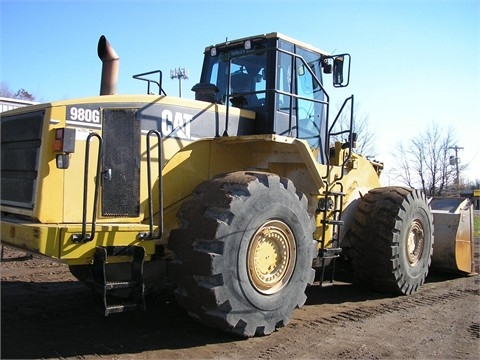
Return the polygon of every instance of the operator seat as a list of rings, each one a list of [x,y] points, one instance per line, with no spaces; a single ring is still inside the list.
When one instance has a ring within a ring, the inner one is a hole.
[[[253,94],[249,94],[245,95],[245,93],[248,93],[252,91],[250,86],[251,82],[250,76],[246,73],[238,72],[231,75],[231,82],[232,96],[230,99],[232,106],[240,108],[245,108],[248,104],[248,98],[251,98],[252,96],[257,97]]]

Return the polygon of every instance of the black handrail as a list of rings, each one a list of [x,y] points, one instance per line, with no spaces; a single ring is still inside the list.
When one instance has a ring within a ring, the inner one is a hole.
[[[321,245],[321,251],[325,251],[327,245],[339,247],[340,227],[344,224],[341,219],[343,212],[343,196],[345,196],[343,183],[340,181],[343,179],[345,166],[351,157],[353,145],[353,120],[354,96],[352,95],[345,100],[331,125],[327,128],[326,147],[327,164],[325,180],[325,189],[323,195],[323,208],[317,210],[323,214],[322,224]],[[336,176],[334,180],[330,179],[331,170],[329,148],[331,135],[348,134],[348,154],[343,158],[343,162],[340,166],[340,176]],[[345,130],[337,132],[332,132],[334,127],[348,102],[351,102],[349,127]],[[327,224],[333,225],[332,234],[332,244],[326,244],[326,230]],[[324,281],[325,269],[325,257],[322,257],[321,285]],[[335,266],[332,266],[332,275],[330,284],[333,284]],[[331,196],[335,197],[330,209],[328,205]],[[332,214],[332,219],[327,221],[327,214],[330,210]],[[339,191],[334,191],[335,186],[339,187]],[[332,259],[335,263],[335,258]]]
[[[353,137],[353,123],[354,101],[354,95],[349,96],[351,97],[346,98],[335,119],[332,123],[328,130],[328,134],[327,139],[326,146],[329,146],[330,142],[330,137],[333,135],[348,134],[348,139],[347,143],[348,147],[348,152],[347,156],[343,160],[341,167],[342,171],[340,177],[336,179],[338,181],[342,179],[344,174],[343,170],[346,164],[351,157],[354,140]],[[349,126],[346,130],[342,130],[338,132],[332,132],[332,131],[338,120],[346,105],[349,101],[351,102],[350,111],[350,117]],[[330,165],[327,168],[327,175],[326,177],[328,182],[330,171]],[[328,165],[330,161],[328,152],[327,152]]]
[[[159,94],[160,96],[163,92],[163,95],[167,95],[163,89],[162,86],[162,75],[163,77],[161,70],[156,70],[144,73],[131,76],[135,79],[145,81],[147,82],[147,94],[151,94],[150,91],[150,84],[152,83],[156,84],[159,88]],[[145,78],[142,76],[154,74],[156,73],[160,74],[159,75],[159,81],[152,80],[152,79]]]
[[[72,234],[72,241],[75,243],[85,243],[93,240],[95,236],[96,221],[98,205],[98,198],[100,175],[102,152],[102,139],[100,135],[96,133],[90,133],[86,140],[85,163],[84,175],[83,200],[82,232],[81,234]],[[92,137],[96,137],[98,139],[99,143],[96,174],[95,180],[94,199],[92,220],[91,224],[92,226],[90,235],[86,233],[87,219],[88,186],[89,164],[90,142]]]
[[[140,233],[139,236],[140,240],[151,240],[160,239],[163,233],[163,192],[162,169],[163,158],[162,151],[162,137],[159,131],[151,129],[147,134],[146,140],[147,142],[147,168],[148,194],[149,220],[149,233]],[[158,140],[158,172],[159,176],[158,183],[159,219],[158,234],[154,235],[153,222],[153,199],[152,190],[151,167],[151,157],[150,136],[155,135]]]

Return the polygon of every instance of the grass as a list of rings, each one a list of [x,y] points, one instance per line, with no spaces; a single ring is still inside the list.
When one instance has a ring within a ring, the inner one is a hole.
[[[476,214],[475,216],[474,214],[474,236],[480,236],[480,214]]]

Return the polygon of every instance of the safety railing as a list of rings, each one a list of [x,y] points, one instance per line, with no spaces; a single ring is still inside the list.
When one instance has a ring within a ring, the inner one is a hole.
[[[101,171],[102,147],[102,137],[96,133],[90,133],[87,138],[86,143],[84,174],[83,201],[82,226],[82,234],[72,234],[72,241],[75,243],[85,243],[93,240],[95,236],[98,202],[99,186]],[[97,138],[99,142],[97,158],[97,164],[95,182],[92,218],[90,234],[87,234],[87,220],[88,198],[89,161],[90,157],[90,141],[93,137]]]
[[[147,144],[147,174],[148,196],[149,220],[149,233],[140,233],[139,236],[140,240],[153,240],[161,238],[163,231],[163,193],[162,170],[163,157],[162,150],[162,137],[159,131],[151,129],[147,134],[146,140]],[[157,160],[158,170],[158,191],[159,215],[158,233],[154,234],[154,226],[153,222],[154,214],[153,210],[152,177],[152,172],[151,149],[150,140],[152,135],[156,135],[158,144],[157,149],[158,162]]]

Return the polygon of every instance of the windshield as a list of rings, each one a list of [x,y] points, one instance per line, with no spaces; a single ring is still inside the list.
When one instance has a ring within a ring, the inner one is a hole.
[[[259,51],[257,45],[256,49],[246,50],[243,47],[224,49],[215,57],[211,56],[207,65],[206,73],[203,81],[208,83],[215,84],[219,91],[214,98],[217,103],[226,104],[229,93],[230,105],[242,108],[253,108],[264,105],[265,100],[266,80],[267,69],[266,68],[266,51]]]

